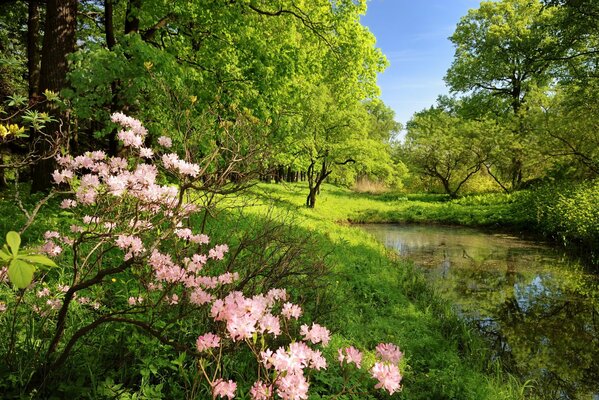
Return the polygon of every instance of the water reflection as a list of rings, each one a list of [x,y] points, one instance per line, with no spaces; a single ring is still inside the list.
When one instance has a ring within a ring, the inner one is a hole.
[[[367,225],[363,228],[370,232],[388,247],[393,248],[422,268],[443,294],[456,305],[459,312],[482,331],[492,344],[496,355],[508,369],[528,380],[534,380],[537,394],[549,399],[599,399],[599,283],[596,276],[586,273],[578,264],[548,247],[506,235],[494,235],[468,228],[428,226]]]

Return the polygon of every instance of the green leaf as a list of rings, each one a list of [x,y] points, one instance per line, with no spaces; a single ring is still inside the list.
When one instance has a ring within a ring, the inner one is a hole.
[[[8,275],[10,280],[17,288],[22,289],[26,288],[33,280],[33,275],[35,271],[35,267],[28,263],[19,259],[13,259],[9,267],[8,271]]]
[[[52,260],[45,256],[41,255],[19,255],[18,258],[34,264],[40,264],[51,267],[58,267],[58,265]]]
[[[3,250],[0,250],[0,258],[4,261],[8,261],[12,258],[11,255]]]
[[[6,241],[8,245],[11,249],[13,255],[16,256],[18,253],[21,242],[21,240],[20,236],[17,232],[11,231],[7,233],[6,237]]]

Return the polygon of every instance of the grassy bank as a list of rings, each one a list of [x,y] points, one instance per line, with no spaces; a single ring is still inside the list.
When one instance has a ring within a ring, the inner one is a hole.
[[[328,186],[323,191],[314,210],[303,207],[306,190],[301,186],[259,185],[248,196],[229,198],[207,223],[206,230],[215,243],[228,243],[233,250],[231,254],[242,277],[247,273],[261,274],[262,285],[284,285],[289,288],[294,300],[301,303],[309,316],[329,327],[335,335],[328,350],[330,359],[336,359],[336,349],[351,343],[360,349],[368,349],[380,342],[396,342],[405,353],[403,391],[392,397],[407,399],[504,399],[531,398],[515,380],[497,369],[486,355],[485,345],[457,318],[450,305],[440,299],[411,265],[396,259],[371,237],[357,228],[337,221],[359,220],[364,210],[379,208],[392,212],[396,202],[406,201],[371,197]],[[113,387],[117,387],[123,398],[174,398],[182,395],[180,369],[173,368],[174,356],[168,347],[120,327],[113,330],[107,325],[106,330],[88,338],[69,365],[70,375],[63,378],[61,393],[71,396],[85,394],[84,398],[108,398]],[[23,237],[30,243],[40,240],[45,230],[69,223],[55,202],[50,202]],[[1,232],[20,227],[26,221],[15,208],[12,196],[2,198]],[[323,380],[315,376],[312,385],[313,398],[328,398],[327,394],[339,390],[341,378]],[[233,354],[227,361],[228,365],[243,365],[246,354]],[[273,271],[260,269],[260,265],[270,265],[281,278],[280,282],[268,280]],[[189,336],[199,328],[182,325],[178,328],[183,336]],[[387,398],[386,395],[366,393],[351,398]],[[98,361],[98,353],[110,348],[110,353]],[[126,281],[123,276],[114,285]],[[335,373],[337,366],[329,365]]]
[[[228,219],[230,226],[243,227],[243,220],[255,226],[267,215],[277,214],[283,218],[292,219],[296,231],[308,234],[320,244],[320,250],[333,272],[328,305],[333,307],[320,318],[336,332],[338,341],[351,340],[366,348],[381,340],[399,343],[406,354],[405,386],[401,398],[418,399],[445,399],[521,398],[524,390],[514,379],[497,370],[487,358],[485,344],[478,338],[457,318],[450,305],[439,298],[426,283],[423,276],[409,263],[398,259],[370,236],[357,227],[342,221],[367,221],[360,218],[366,210],[377,209],[393,213],[396,201],[376,196],[360,195],[338,187],[326,186],[320,195],[315,209],[306,209],[304,205],[306,191],[304,185],[268,185],[260,184],[252,190],[255,200],[244,199],[244,217]],[[228,227],[220,224],[215,231],[226,232]]]
[[[474,194],[455,199],[451,199],[446,195],[424,194],[406,194],[388,193],[375,195],[355,193],[345,189],[327,185],[319,199],[320,203],[317,207],[323,207],[322,215],[332,220],[356,223],[433,223],[468,226],[529,233],[564,246],[573,252],[581,255],[591,264],[599,266],[599,180],[578,184],[561,184],[543,186],[510,194],[500,193]],[[280,197],[281,202],[298,206],[303,202],[303,194],[307,190],[301,185],[261,187],[271,195]]]

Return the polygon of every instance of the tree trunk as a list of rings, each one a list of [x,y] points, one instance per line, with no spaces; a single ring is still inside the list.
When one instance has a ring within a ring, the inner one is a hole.
[[[105,32],[106,44],[108,49],[112,50],[116,44],[115,34],[114,33],[113,10],[113,0],[104,0],[104,10]],[[111,156],[117,156],[118,150],[117,129],[112,129],[108,135],[108,154]],[[111,84],[111,95],[110,110],[111,114],[119,111],[118,102],[118,89],[119,85],[118,81],[113,81]]]
[[[30,0],[28,7],[28,21],[27,42],[28,64],[28,85],[29,99],[33,104],[39,93],[40,67],[39,35],[40,33],[40,17],[38,0]]]
[[[68,71],[67,55],[73,52],[75,47],[77,0],[47,0],[47,6],[46,19],[41,61],[41,72],[38,91],[42,92],[47,89],[59,93],[66,85],[66,75]],[[45,129],[45,137],[39,140],[34,150],[40,159],[32,169],[32,192],[45,191],[51,187],[51,174],[55,165],[54,160],[48,156],[52,147],[59,138],[60,132],[60,121],[68,123],[63,115],[56,109],[47,108],[43,111],[48,111],[57,122],[49,123]]]
[[[139,10],[141,6],[141,0],[128,0],[127,5],[125,19],[125,34],[140,32],[139,31],[140,22],[139,17]]]

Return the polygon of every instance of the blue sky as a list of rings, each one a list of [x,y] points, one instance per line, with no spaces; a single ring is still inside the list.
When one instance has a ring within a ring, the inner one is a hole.
[[[434,104],[438,95],[448,93],[443,78],[452,61],[454,52],[453,44],[448,40],[460,18],[465,15],[470,8],[478,8],[480,0],[369,0],[367,14],[361,20],[377,38],[377,45],[389,59],[390,65],[384,73],[380,75],[378,80],[384,102],[396,112],[396,120],[404,124],[411,118],[412,114]]]

